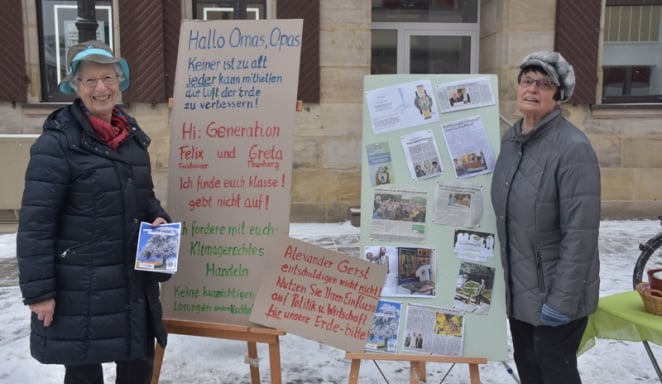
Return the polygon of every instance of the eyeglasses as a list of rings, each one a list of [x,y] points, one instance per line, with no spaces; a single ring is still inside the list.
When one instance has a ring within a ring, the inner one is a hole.
[[[111,75],[107,75],[100,78],[88,78],[84,79],[78,78],[78,81],[88,88],[95,88],[99,80],[100,81],[105,85],[108,86],[116,85],[118,79],[116,75],[115,76]]]
[[[520,79],[519,85],[522,87],[527,88],[531,86],[535,83],[537,87],[541,90],[546,91],[554,90],[557,86],[551,81],[546,79],[535,79],[525,76]]]

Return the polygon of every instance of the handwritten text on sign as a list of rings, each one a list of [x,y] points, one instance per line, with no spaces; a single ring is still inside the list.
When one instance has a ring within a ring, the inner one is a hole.
[[[266,257],[274,253],[272,247],[273,239],[288,235],[293,142],[302,20],[215,20],[183,22],[180,36],[172,122],[169,173],[168,207],[171,215],[183,223],[182,232],[181,268],[171,280],[164,284],[163,297],[165,317],[246,325],[253,308],[253,303]]]
[[[257,53],[248,58],[243,57],[209,58],[191,56],[187,58],[186,98],[191,99],[201,98],[203,100],[187,101],[184,106],[184,110],[195,110],[199,108],[204,110],[237,108],[244,109],[258,108],[262,92],[259,85],[283,83],[283,74],[269,72],[269,55]],[[188,40],[188,51],[231,50],[247,49],[254,51],[258,50],[299,48],[301,44],[301,34],[288,34],[277,26],[265,34],[244,31],[239,27],[234,27],[226,37],[217,29],[189,31]]]
[[[357,258],[350,257],[290,238],[286,238],[275,247],[277,254],[268,258],[252,314],[249,320],[265,325],[275,327],[349,351],[363,351],[386,275],[386,268]]]

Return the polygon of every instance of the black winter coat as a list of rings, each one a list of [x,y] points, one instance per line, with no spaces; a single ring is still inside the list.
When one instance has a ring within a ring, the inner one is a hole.
[[[116,152],[101,142],[80,107],[81,103],[78,98],[73,104],[52,113],[44,123],[42,134],[31,147],[31,156],[27,170],[17,237],[17,252],[20,286],[25,304],[31,304],[55,297],[55,311],[52,324],[47,328],[32,313],[30,346],[33,357],[40,362],[71,365],[130,360],[145,359],[147,338],[149,325],[162,347],[166,345],[166,334],[161,320],[162,312],[159,296],[159,282],[167,279],[169,275],[133,270],[140,221],[151,222],[159,216],[171,221],[154,194],[149,155],[147,151],[150,139],[138,126],[135,120],[128,116],[130,134]]]

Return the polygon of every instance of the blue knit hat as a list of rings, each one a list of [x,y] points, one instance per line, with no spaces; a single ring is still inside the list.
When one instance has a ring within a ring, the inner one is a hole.
[[[76,94],[76,92],[71,86],[71,81],[76,79],[72,78],[81,62],[93,62],[101,64],[113,64],[118,63],[124,78],[119,85],[120,91],[124,91],[129,87],[130,81],[128,64],[125,59],[119,57],[115,57],[112,51],[108,45],[101,41],[96,40],[92,40],[69,47],[67,55],[67,74],[59,84],[59,90],[66,94]]]

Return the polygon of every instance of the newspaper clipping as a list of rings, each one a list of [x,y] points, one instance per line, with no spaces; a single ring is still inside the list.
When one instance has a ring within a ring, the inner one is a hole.
[[[436,204],[434,222],[438,224],[450,225],[458,227],[477,227],[480,223],[483,211],[483,190],[482,186],[470,183],[462,182],[441,182],[436,186],[435,201]]]
[[[436,90],[438,97],[440,110],[444,113],[467,109],[490,106],[496,104],[490,81],[488,77],[481,77],[468,80],[446,83],[437,85]]]
[[[366,104],[369,112],[372,129],[374,134],[379,134],[429,123],[439,121],[439,115],[435,106],[432,84],[430,80],[418,80],[413,82],[402,83],[373,90],[366,92]]]
[[[463,348],[463,339],[464,317],[462,312],[446,308],[422,305],[411,303],[407,305],[406,314],[405,336],[403,343],[403,351],[408,352],[423,353],[450,356],[461,356]]]
[[[423,131],[415,132],[411,134],[402,136],[401,140],[405,156],[410,173],[411,179],[415,181],[418,180],[433,178],[441,175],[443,171],[441,164],[438,148],[434,135],[432,131]]]
[[[428,195],[426,191],[409,188],[394,188],[381,186],[375,189],[371,231],[372,238],[378,240],[413,242],[419,243],[425,241],[427,203]]]
[[[452,122],[442,125],[442,130],[449,153],[454,166],[456,177],[460,179],[467,178],[492,172],[494,168],[495,158],[485,127],[480,116],[473,117]]]

